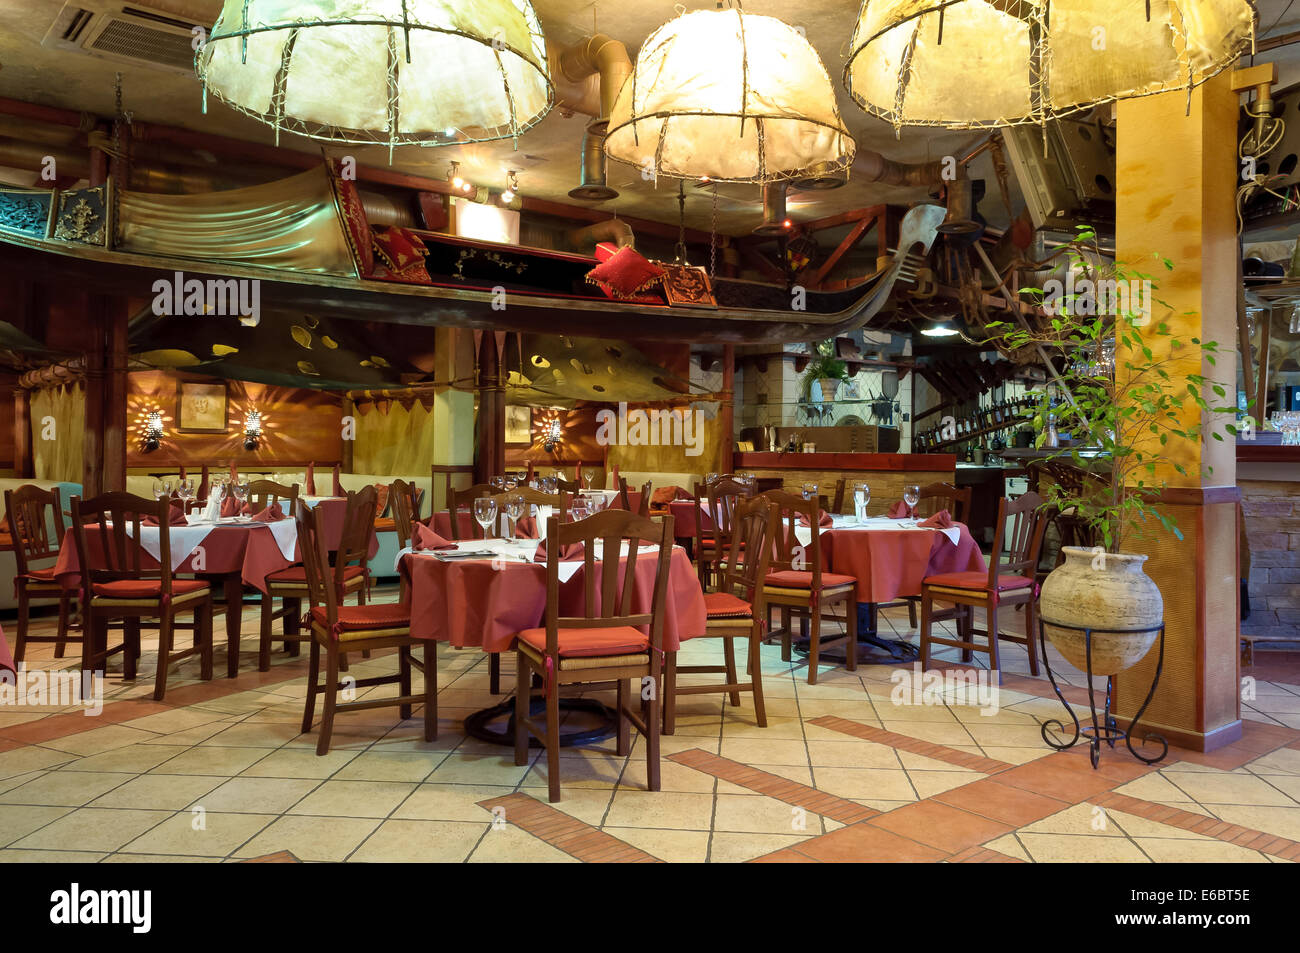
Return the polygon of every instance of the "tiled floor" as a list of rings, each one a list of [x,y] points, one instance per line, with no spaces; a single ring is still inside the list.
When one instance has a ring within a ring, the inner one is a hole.
[[[255,614],[249,606],[239,679],[199,682],[196,661],[175,668],[165,703],[151,702],[154,647],[147,639],[138,683],[126,684],[110,669],[104,713],[89,719],[78,710],[0,706],[0,860],[13,861],[540,861],[948,861],[959,862],[1148,861],[1284,862],[1300,857],[1300,683],[1293,655],[1270,668],[1269,653],[1260,652],[1253,697],[1242,703],[1247,729],[1241,743],[1207,756],[1176,750],[1157,769],[1145,768],[1121,750],[1107,752],[1095,773],[1081,749],[1055,754],[1041,740],[1040,723],[1061,713],[1046,681],[1026,678],[1024,650],[1005,646],[1006,676],[995,715],[954,703],[894,704],[890,666],[823,667],[818,685],[808,686],[805,667],[782,662],[776,644],[763,650],[768,728],[757,728],[748,696],[737,709],[716,695],[683,698],[675,735],[663,739],[662,792],[647,793],[643,742],[636,740],[630,758],[616,757],[612,739],[588,750],[566,749],[561,760],[563,801],[547,804],[545,759],[535,750],[529,766],[515,767],[512,750],[467,738],[462,718],[490,704],[486,657],[477,651],[440,651],[439,740],[424,744],[418,719],[399,723],[395,708],[339,716],[331,754],[315,756],[316,735],[300,735],[305,662],[278,653],[271,673],[255,672]],[[30,668],[69,667],[77,652],[55,661],[50,644],[33,645]],[[392,672],[392,656],[352,662],[356,676]],[[715,661],[716,642],[691,642],[682,661]],[[903,638],[913,637],[900,610],[881,620]],[[1083,679],[1054,654],[1053,667],[1077,686]],[[1020,617],[1007,612],[1003,624],[1015,631]]]

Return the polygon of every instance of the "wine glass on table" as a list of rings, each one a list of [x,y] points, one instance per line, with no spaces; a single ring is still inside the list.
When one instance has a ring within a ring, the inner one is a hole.
[[[484,538],[489,538],[491,534],[491,528],[497,519],[498,511],[497,501],[490,497],[481,497],[473,501],[473,516],[483,530]]]
[[[870,499],[870,488],[868,484],[864,483],[857,483],[854,487],[853,494],[855,513],[856,519],[860,522],[866,520],[866,509]]]
[[[195,493],[195,488],[193,478],[187,478],[178,482],[177,492],[182,502],[182,508],[184,512],[188,513]]]
[[[915,507],[919,503],[920,495],[920,489],[919,485],[905,485],[904,490],[903,499],[908,508],[908,512],[909,518],[915,518]]]
[[[583,473],[583,482],[587,490],[590,492],[593,486],[595,476],[593,470],[589,469]]]
[[[231,490],[238,505],[239,515],[243,515],[244,506],[247,496],[249,485],[247,479],[242,477],[231,484]]]
[[[160,500],[170,497],[172,490],[171,482],[157,477],[154,482],[153,491],[156,500]]]
[[[569,508],[569,514],[571,522],[577,522],[586,519],[590,514],[587,500],[582,497],[574,497]]]
[[[521,494],[511,494],[506,500],[506,513],[511,522],[511,538],[514,539],[517,535],[517,523],[523,515],[525,511],[525,503]]]

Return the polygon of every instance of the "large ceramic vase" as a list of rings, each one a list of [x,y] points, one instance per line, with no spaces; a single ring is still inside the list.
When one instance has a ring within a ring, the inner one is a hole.
[[[1099,553],[1084,547],[1063,547],[1066,561],[1045,578],[1038,607],[1046,635],[1070,663],[1081,671],[1088,670],[1084,633],[1052,623],[1109,631],[1092,632],[1092,674],[1111,675],[1132,667],[1146,655],[1156,640],[1163,615],[1163,601],[1157,585],[1142,571],[1147,555]]]
[[[816,382],[823,402],[835,402],[837,393],[840,383],[840,379],[836,378],[819,378]]]

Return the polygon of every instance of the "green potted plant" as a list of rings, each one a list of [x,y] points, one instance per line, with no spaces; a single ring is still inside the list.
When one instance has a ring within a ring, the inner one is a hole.
[[[1227,396],[1224,387],[1187,368],[1216,363],[1218,343],[1178,337],[1152,310],[1169,308],[1153,296],[1158,286],[1152,277],[1122,264],[1099,267],[1094,232],[1082,227],[1067,250],[1073,276],[1068,286],[1022,289],[1045,310],[1036,327],[996,322],[988,326],[994,342],[1008,354],[1030,347],[1058,368],[1055,380],[1063,400],[1056,404],[1047,388],[1030,414],[1040,449],[1047,439],[1050,422],[1073,437],[1068,445],[1049,453],[1046,459],[1072,462],[1079,478],[1051,484],[1046,491],[1047,504],[1085,528],[1100,545],[1094,548],[1065,546],[1065,562],[1046,578],[1040,595],[1040,613],[1047,635],[1070,662],[1082,670],[1087,662],[1082,632],[1052,626],[1051,622],[1100,630],[1093,637],[1092,671],[1105,676],[1136,665],[1152,646],[1162,621],[1164,604],[1158,588],[1142,569],[1147,556],[1124,551],[1125,542],[1148,537],[1159,527],[1182,540],[1177,524],[1157,500],[1168,482],[1159,475],[1163,465],[1187,475],[1175,452],[1179,443],[1225,438],[1214,425],[1203,433],[1202,415],[1236,414],[1235,403],[1216,404]],[[1221,429],[1235,435],[1236,427],[1229,422]],[[1168,271],[1174,264],[1156,256]]]
[[[835,400],[840,382],[849,379],[846,363],[834,355],[834,342],[827,341],[816,345],[816,354],[809,363],[801,379],[802,400],[806,402],[813,401],[830,402]]]

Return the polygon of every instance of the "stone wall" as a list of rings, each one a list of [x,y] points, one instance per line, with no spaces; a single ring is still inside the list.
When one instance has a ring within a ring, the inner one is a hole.
[[[1271,482],[1243,480],[1238,482],[1241,489],[1246,539],[1250,552],[1249,589],[1251,615],[1241,626],[1242,635],[1300,640],[1300,482]]]

